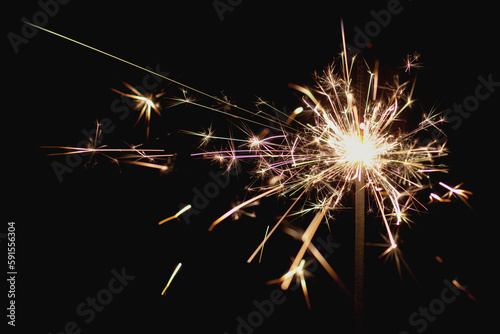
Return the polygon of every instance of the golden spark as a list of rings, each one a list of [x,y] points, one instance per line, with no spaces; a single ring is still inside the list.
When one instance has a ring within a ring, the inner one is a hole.
[[[135,110],[140,110],[140,113],[136,122],[135,125],[137,125],[141,118],[144,116],[147,127],[147,138],[149,138],[149,133],[150,123],[152,111],[156,112],[157,114],[161,116],[159,103],[158,99],[166,93],[162,92],[155,94],[149,92],[143,93],[139,92],[136,88],[126,82],[122,82],[128,89],[135,94],[125,93],[113,88],[111,90],[132,99],[135,104]]]
[[[161,295],[164,295],[166,291],[170,285],[180,268],[181,268],[182,264],[183,263],[178,263],[178,264],[175,269],[170,278],[165,287],[161,293]]]

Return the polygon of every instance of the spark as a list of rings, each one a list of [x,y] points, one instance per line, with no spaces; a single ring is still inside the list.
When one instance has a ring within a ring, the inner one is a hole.
[[[407,263],[401,250],[395,242],[388,239],[386,235],[382,235],[383,240],[384,239],[385,243],[366,243],[366,246],[372,246],[381,247],[387,249],[378,257],[381,258],[385,257],[385,261],[392,260],[394,261],[399,275],[400,279],[402,279],[402,265],[404,265],[407,271],[411,276],[411,277],[415,278],[414,274]],[[399,226],[394,233],[394,239],[399,239],[399,234],[400,228],[399,230]]]
[[[257,201],[261,198],[269,195],[280,190],[280,187],[276,188],[274,188],[266,192],[260,194],[256,196],[251,199],[244,202],[236,206],[232,209],[227,212],[222,216],[213,222],[209,228],[209,231],[212,231],[215,227],[217,225],[222,221],[233,214],[235,212],[248,205]]]
[[[469,196],[473,194],[472,192],[467,190],[461,189],[462,183],[461,183],[454,187],[451,187],[446,184],[442,182],[439,182],[439,185],[448,190],[448,192],[442,196],[437,195],[439,194],[433,193],[429,194],[430,202],[431,204],[433,201],[444,202],[451,202],[451,197],[456,197],[463,201],[466,205],[470,207],[469,202],[468,204],[467,199],[469,199]]]
[[[140,152],[134,148],[130,149],[120,148],[107,148],[103,147],[97,148],[79,147],[61,146],[42,146],[42,148],[54,148],[66,150],[68,152],[54,153],[49,153],[48,156],[62,155],[77,154],[94,153],[117,152]],[[149,155],[145,155],[144,152],[164,152],[164,149],[142,149],[139,154],[143,157],[150,157]],[[166,154],[164,155],[159,155],[162,157],[173,156],[173,154]]]
[[[448,199],[443,198],[436,194],[436,193],[432,193],[429,195],[430,201],[431,204],[433,201],[444,202],[450,202],[450,200]]]
[[[41,148],[65,150],[62,152],[49,153],[48,156],[83,154],[83,155],[90,154],[89,162],[87,164],[96,159],[96,155],[101,155],[107,158],[116,164],[123,163],[157,169],[165,173],[169,171],[168,163],[176,154],[165,154],[163,149],[141,148],[142,144],[136,145],[132,145],[125,143],[129,148],[111,148],[106,145],[101,145],[102,132],[100,123],[96,122],[95,136],[89,138],[86,146],[79,147],[67,146],[43,146]],[[167,164],[159,164],[154,162],[158,160],[167,160]],[[164,154],[157,154],[161,152]]]
[[[164,171],[168,171],[168,166],[151,162],[157,159],[161,159],[174,157],[176,154],[149,154],[149,152],[164,152],[164,149],[138,149],[137,147],[127,148],[109,148],[106,146],[101,146],[96,148],[92,147],[82,147],[60,146],[42,146],[42,148],[53,149],[58,149],[65,150],[65,152],[49,153],[48,156],[83,154],[91,154],[91,161],[95,156],[96,154],[100,154],[106,157],[110,160],[116,163],[123,163],[147,167],[157,169]],[[116,153],[122,153],[121,156],[114,157],[112,154]],[[146,158],[149,162],[139,161]],[[124,159],[137,159],[135,160],[122,160]]]
[[[261,250],[259,258],[259,263],[261,263],[261,261],[263,253],[264,247],[262,247]],[[264,237],[264,241],[267,237],[267,236],[269,229],[269,224],[266,229],[265,235]]]
[[[128,83],[124,82],[122,83],[135,94],[125,93],[113,88],[111,90],[118,93],[123,96],[131,98],[136,105],[134,109],[137,110],[141,110],[135,125],[137,125],[141,118],[144,116],[147,127],[147,138],[149,138],[149,134],[150,122],[152,111],[156,112],[157,114],[161,116],[159,102],[158,104],[157,99],[165,94],[164,92],[154,94],[150,92],[142,93]]]
[[[294,276],[296,276],[297,284],[300,284],[301,286],[308,309],[311,309],[311,305],[308,292],[306,283],[305,278],[313,275],[304,269],[309,264],[313,261],[311,260],[306,263],[305,259],[302,259],[298,265],[294,267],[293,264],[291,269],[279,279],[268,281],[267,284],[271,284],[278,283],[293,279]]]
[[[166,291],[170,285],[172,281],[181,267],[182,265],[182,263],[178,263],[167,284],[161,293],[161,295],[164,295]]]
[[[405,72],[406,72],[410,73],[411,68],[413,68],[417,69],[422,68],[422,64],[418,62],[420,58],[420,54],[416,52],[412,53],[414,54],[409,54],[406,56],[405,63]]]
[[[453,284],[458,288],[467,293],[468,298],[469,298],[474,301],[476,301],[476,299],[472,293],[462,285],[456,280],[452,280],[452,284]]]
[[[203,136],[203,138],[201,142],[200,146],[205,146],[213,139],[214,135],[214,130],[212,130],[212,126],[210,125],[206,131],[202,134]]]
[[[251,218],[255,218],[257,217],[255,213],[256,212],[248,212],[241,208],[233,213],[232,216],[232,221],[239,220],[242,216],[246,216]],[[260,205],[260,201],[256,201],[246,206],[245,208],[247,208]],[[231,206],[233,207],[237,206],[243,202],[239,200],[236,200],[231,202]]]
[[[470,197],[467,195],[472,195],[472,192],[465,190],[459,188],[462,186],[462,183],[454,187],[453,188],[449,186],[442,182],[439,182],[440,185],[450,191],[443,196],[449,198],[453,196],[456,196],[460,198],[468,199]]]
[[[164,219],[157,224],[160,225],[161,225],[166,222],[171,220],[176,219],[184,213],[192,208],[192,206],[191,205],[187,205],[180,210],[174,215],[165,219]]]

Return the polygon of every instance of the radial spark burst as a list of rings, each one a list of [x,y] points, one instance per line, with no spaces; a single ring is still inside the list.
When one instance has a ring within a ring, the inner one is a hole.
[[[141,118],[144,117],[145,119],[147,129],[147,133],[146,137],[149,138],[149,133],[150,123],[152,111],[156,113],[161,116],[160,109],[161,108],[159,104],[158,99],[166,93],[164,92],[160,92],[155,94],[150,92],[141,93],[135,88],[131,85],[125,82],[122,83],[134,94],[129,93],[125,93],[113,88],[111,90],[131,99],[135,105],[134,110],[141,110],[135,125],[137,125]]]
[[[397,247],[395,227],[408,220],[409,212],[425,207],[416,199],[416,193],[431,186],[429,174],[433,172],[447,172],[446,168],[439,164],[437,159],[447,154],[444,144],[433,139],[424,145],[418,144],[429,128],[436,128],[444,119],[435,113],[429,113],[410,131],[405,130],[404,114],[412,111],[414,81],[399,83],[396,76],[393,87],[381,88],[378,83],[377,62],[373,71],[362,61],[348,58],[345,51],[338,61],[329,66],[321,76],[316,76],[316,88],[290,85],[303,94],[303,105],[290,115],[286,122],[272,119],[279,126],[280,134],[269,137],[250,133],[246,139],[228,138],[229,149],[200,153],[203,157],[232,165],[238,160],[253,158],[256,166],[255,172],[263,178],[262,186],[258,187],[258,194],[230,210],[212,223],[210,230],[234,213],[264,197],[278,194],[295,200],[248,260],[251,261],[287,215],[315,213],[302,238],[303,244],[292,264],[289,273],[299,273],[305,252],[312,249],[311,241],[321,222],[329,220],[344,204],[344,199],[352,192],[356,181],[361,182],[376,206],[384,224],[388,247],[382,255],[388,254]],[[442,197],[432,192],[431,200],[444,199],[455,196],[465,199],[470,192],[448,186],[441,181],[440,185],[449,191]],[[365,85],[359,85],[350,74],[359,70],[367,72],[369,79]],[[292,274],[283,276],[282,286],[285,290],[290,284]],[[241,143],[238,147],[233,146],[235,142]]]

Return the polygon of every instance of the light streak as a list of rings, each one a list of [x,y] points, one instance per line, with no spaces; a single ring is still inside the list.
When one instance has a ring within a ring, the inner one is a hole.
[[[192,206],[191,205],[187,205],[180,210],[174,215],[165,219],[164,219],[157,224],[160,225],[161,225],[166,222],[171,220],[176,219],[184,213],[192,208]]]
[[[261,263],[263,253],[264,249],[264,245],[261,249],[261,250],[259,258],[259,263]],[[266,240],[269,229],[269,224],[266,229],[265,236],[264,235],[264,240]]]
[[[267,284],[272,284],[292,280],[295,275],[298,283],[296,284],[300,284],[303,292],[308,309],[311,309],[311,305],[308,292],[305,278],[312,275],[304,269],[311,262],[306,263],[305,259],[302,259],[297,266],[293,266],[289,271],[280,278],[275,280],[268,281]]]
[[[169,161],[176,154],[158,154],[166,151],[163,149],[141,148],[142,144],[138,145],[133,145],[127,144],[129,148],[110,148],[105,145],[101,145],[100,139],[101,137],[101,132],[100,123],[96,122],[95,136],[88,139],[88,144],[84,147],[62,146],[42,146],[42,148],[51,149],[57,149],[64,150],[64,152],[49,153],[48,156],[68,155],[77,154],[89,154],[90,156],[89,162],[96,158],[96,155],[101,155],[107,158],[116,164],[123,163],[157,169],[163,172],[169,171],[169,166],[163,163],[159,164],[154,161],[165,160]]]
[[[260,194],[256,196],[251,199],[244,202],[236,206],[232,209],[227,212],[223,215],[213,222],[209,228],[209,231],[212,231],[215,227],[217,225],[222,221],[233,214],[235,212],[242,208],[247,206],[263,197],[267,196],[274,192],[280,191],[280,187],[278,187],[270,190],[266,192]]]
[[[453,284],[458,288],[467,293],[467,295],[471,300],[476,301],[476,299],[472,293],[458,282],[459,281],[455,280],[456,279],[452,280],[452,284]]]
[[[170,285],[172,281],[181,267],[182,265],[182,263],[178,263],[178,264],[175,269],[170,278],[165,287],[161,293],[161,295],[164,295],[166,291]]]
[[[461,198],[467,199],[470,197],[467,195],[472,195],[472,192],[458,188],[462,185],[462,183],[454,187],[451,187],[447,185],[442,182],[439,182],[440,185],[450,191],[443,196],[446,197],[450,197],[455,196]]]

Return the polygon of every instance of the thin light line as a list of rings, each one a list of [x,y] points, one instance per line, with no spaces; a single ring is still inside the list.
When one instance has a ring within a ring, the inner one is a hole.
[[[262,256],[264,248],[264,244],[261,249],[259,260],[259,263],[261,263]],[[266,240],[269,229],[269,225],[268,224],[265,235],[264,240]]]
[[[182,263],[179,263],[175,269],[168,282],[161,294],[162,295],[164,295],[167,289],[171,283],[173,279],[179,270],[182,265]]]

